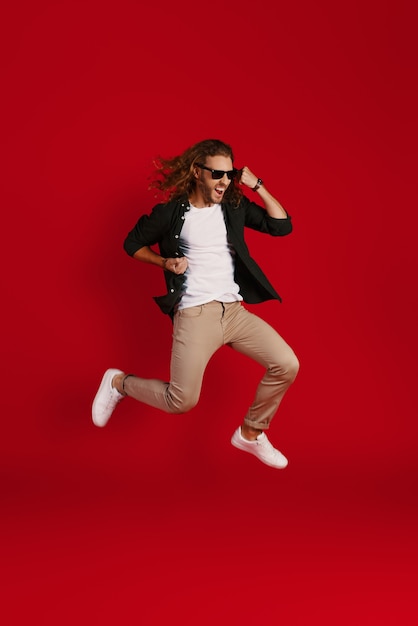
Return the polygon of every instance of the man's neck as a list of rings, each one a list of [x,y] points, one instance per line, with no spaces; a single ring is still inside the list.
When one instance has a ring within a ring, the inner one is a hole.
[[[210,197],[206,197],[198,190],[194,190],[190,195],[188,199],[191,204],[196,208],[205,208],[210,207],[215,205],[215,204]]]

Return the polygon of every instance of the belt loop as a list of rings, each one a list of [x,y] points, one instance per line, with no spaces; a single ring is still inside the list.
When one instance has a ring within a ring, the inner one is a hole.
[[[221,302],[222,310],[222,318],[224,317],[225,311],[225,306],[223,302]]]

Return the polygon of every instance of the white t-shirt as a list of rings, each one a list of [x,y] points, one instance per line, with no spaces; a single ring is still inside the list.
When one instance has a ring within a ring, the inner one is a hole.
[[[215,300],[223,302],[232,302],[244,299],[239,293],[239,286],[234,280],[234,250],[227,240],[227,235],[223,212],[220,203],[209,207],[197,208],[190,205],[190,209],[184,213],[185,221],[180,236],[180,248],[183,254],[187,257],[188,265],[185,275],[184,291],[178,307],[180,309],[196,306]]]

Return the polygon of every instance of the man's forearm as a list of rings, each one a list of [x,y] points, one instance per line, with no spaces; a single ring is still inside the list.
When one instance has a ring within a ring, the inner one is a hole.
[[[184,274],[188,267],[188,262],[187,257],[165,258],[155,252],[146,245],[135,252],[133,256],[134,259],[150,264],[155,265],[163,269],[163,270],[171,272],[175,274]]]
[[[166,260],[160,255],[156,253],[148,246],[144,246],[135,252],[133,256],[134,259],[157,266],[161,268],[165,268],[165,264]]]
[[[287,213],[275,197],[274,198],[266,188],[261,180],[246,166],[241,171],[240,182],[257,193],[263,202],[268,215],[273,218],[280,219],[287,218]]]
[[[287,213],[281,205],[276,198],[273,197],[263,184],[258,188],[257,192],[264,204],[266,210],[269,216],[273,218],[280,219],[287,218]]]

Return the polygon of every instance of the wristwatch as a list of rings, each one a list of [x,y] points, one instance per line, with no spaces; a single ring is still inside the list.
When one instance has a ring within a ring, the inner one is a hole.
[[[262,179],[260,178],[259,177],[256,184],[252,189],[253,191],[257,191],[261,186],[263,183]]]

